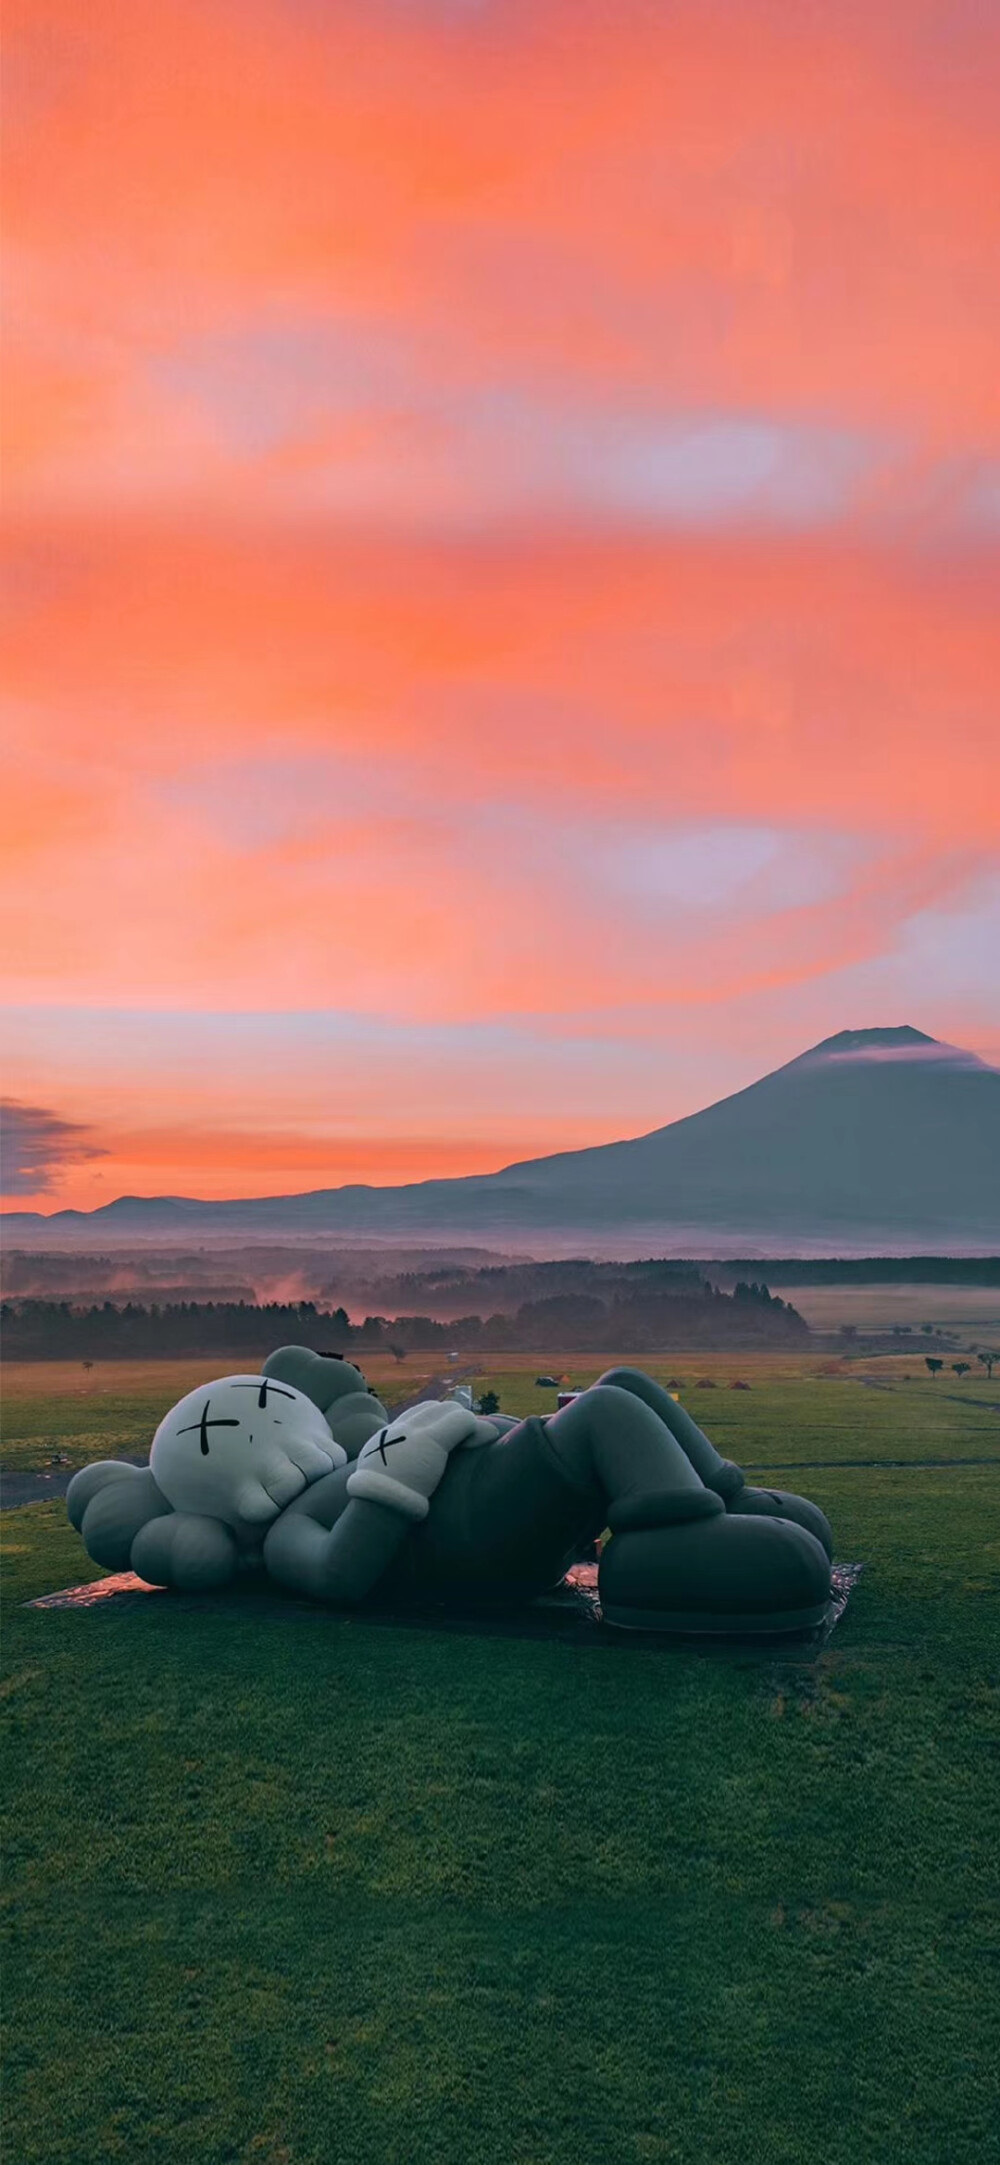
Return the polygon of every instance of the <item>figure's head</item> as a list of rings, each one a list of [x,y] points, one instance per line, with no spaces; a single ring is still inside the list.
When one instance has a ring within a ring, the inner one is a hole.
[[[333,1439],[324,1416],[308,1396],[290,1385],[259,1374],[227,1376],[190,1392],[166,1416],[155,1433],[149,1464],[158,1487],[175,1509],[265,1528],[307,1485],[346,1461],[346,1453]]]

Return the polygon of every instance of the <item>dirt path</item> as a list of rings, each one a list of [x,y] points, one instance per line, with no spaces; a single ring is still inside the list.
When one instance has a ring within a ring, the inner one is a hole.
[[[75,1472],[80,1470],[78,1466],[73,1465],[63,1468],[35,1469],[5,1473],[0,1481],[0,1504],[5,1511],[30,1503],[64,1495]],[[133,1465],[148,1464],[148,1451],[132,1454],[118,1453],[112,1454]]]

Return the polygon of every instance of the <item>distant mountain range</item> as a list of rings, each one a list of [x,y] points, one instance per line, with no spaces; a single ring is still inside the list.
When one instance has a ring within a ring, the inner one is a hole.
[[[977,1057],[907,1026],[840,1032],[744,1090],[642,1137],[517,1163],[496,1173],[378,1188],[354,1185],[296,1195],[214,1202],[174,1197],[122,1197],[91,1212],[12,1212],[2,1220],[8,1239],[34,1246],[86,1237],[90,1242],[228,1236],[252,1238],[351,1236],[454,1242],[457,1236],[559,1252],[739,1255],[914,1252],[967,1253],[996,1248],[1000,1234],[1000,1073]]]

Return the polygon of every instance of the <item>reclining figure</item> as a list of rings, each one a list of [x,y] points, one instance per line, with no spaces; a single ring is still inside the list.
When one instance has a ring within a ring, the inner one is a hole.
[[[132,1569],[149,1582],[191,1590],[223,1587],[248,1572],[262,1572],[293,1593],[333,1604],[528,1601],[558,1584],[568,1565],[606,1530],[598,1582],[603,1616],[613,1625],[677,1633],[798,1632],[823,1622],[830,1597],[831,1531],[819,1507],[795,1495],[751,1488],[670,1394],[639,1370],[618,1366],[551,1417],[479,1417],[454,1402],[428,1401],[392,1418],[349,1361],[288,1346],[270,1355],[260,1374],[231,1376],[192,1391],[167,1415],[155,1434],[148,1468],[110,1460],[86,1467],[70,1483],[67,1508],[93,1559],[114,1570]]]

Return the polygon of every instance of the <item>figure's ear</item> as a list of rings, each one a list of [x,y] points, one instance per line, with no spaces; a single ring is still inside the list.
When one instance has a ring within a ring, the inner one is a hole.
[[[262,1374],[288,1384],[302,1392],[325,1414],[337,1399],[365,1389],[364,1378],[354,1364],[345,1358],[319,1354],[306,1347],[286,1346],[270,1354],[263,1365]]]
[[[332,1405],[327,1414],[334,1442],[342,1446],[348,1458],[355,1459],[365,1441],[389,1422],[391,1417],[378,1399],[366,1391],[353,1393]]]

